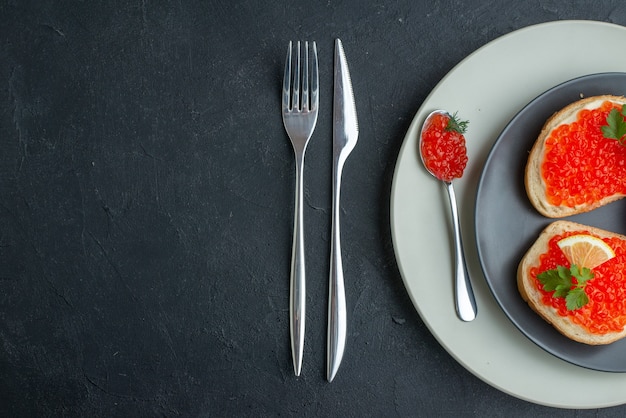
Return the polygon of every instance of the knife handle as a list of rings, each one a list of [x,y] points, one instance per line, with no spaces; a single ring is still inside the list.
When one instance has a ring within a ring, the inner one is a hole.
[[[341,163],[334,172],[333,179],[333,208],[331,238],[331,248],[329,290],[328,315],[327,352],[327,379],[330,383],[336,374],[342,359],[346,342],[347,326],[347,321],[346,302],[341,254],[340,233],[340,195]]]
[[[305,259],[304,242],[303,219],[303,176],[304,156],[296,156],[296,184],[294,218],[294,225],[290,281],[290,325],[291,347],[294,370],[296,376],[300,375],[302,363],[305,331],[305,300],[306,296],[305,277]]]

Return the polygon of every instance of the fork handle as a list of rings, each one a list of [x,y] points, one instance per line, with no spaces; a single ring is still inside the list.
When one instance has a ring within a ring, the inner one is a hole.
[[[329,382],[333,380],[337,372],[341,362],[345,348],[347,329],[347,316],[345,291],[341,253],[340,232],[340,194],[342,162],[337,160],[333,174],[332,228],[331,231],[331,247],[328,308],[327,349],[327,379]]]
[[[294,370],[296,376],[300,375],[302,363],[305,331],[305,300],[306,296],[305,277],[305,260],[304,243],[303,220],[303,178],[304,154],[296,156],[296,182],[293,238],[290,283],[290,324],[291,346]]]

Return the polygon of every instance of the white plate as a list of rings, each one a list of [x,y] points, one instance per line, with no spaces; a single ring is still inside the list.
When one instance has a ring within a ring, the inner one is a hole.
[[[626,403],[626,374],[595,371],[570,364],[548,353],[530,341],[508,320],[491,295],[478,262],[474,229],[474,206],[477,185],[484,162],[495,140],[511,118],[534,98],[551,87],[581,75],[626,70],[626,55],[614,52],[622,50],[626,37],[626,28],[606,23],[587,21],[561,21],[536,25],[516,31],[493,41],[473,53],[454,68],[435,88],[421,106],[406,135],[396,164],[391,195],[391,227],[397,262],[408,292],[420,316],[443,347],[463,366],[485,382],[515,397],[543,405],[566,408],[600,408]],[[416,148],[419,128],[427,113],[440,108],[458,112],[459,116],[470,121],[467,137],[469,163],[463,178],[455,182],[468,262],[478,306],[478,318],[467,324],[457,319],[454,308],[452,278],[453,257],[449,215],[444,187],[429,175],[421,165]],[[546,391],[546,382],[555,387],[584,387],[580,390]]]

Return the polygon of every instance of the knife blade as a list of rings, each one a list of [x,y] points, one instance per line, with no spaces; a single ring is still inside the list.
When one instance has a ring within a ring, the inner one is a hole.
[[[337,38],[335,42],[334,69],[333,124],[333,185],[331,247],[329,287],[327,348],[327,378],[329,382],[333,381],[342,360],[345,347],[347,330],[347,321],[346,300],[341,252],[340,221],[340,193],[342,172],[345,161],[354,148],[358,138],[358,122],[351,80],[346,58],[341,40]]]

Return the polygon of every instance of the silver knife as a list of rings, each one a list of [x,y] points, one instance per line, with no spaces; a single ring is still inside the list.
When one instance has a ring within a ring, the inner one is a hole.
[[[340,190],[343,165],[356,144],[358,136],[358,126],[356,110],[350,76],[344,51],[340,39],[335,39],[334,71],[333,128],[333,199],[330,270],[329,285],[328,323],[327,344],[327,378],[329,382],[335,377],[343,356],[346,341],[347,321],[346,302],[341,254],[340,237]]]

